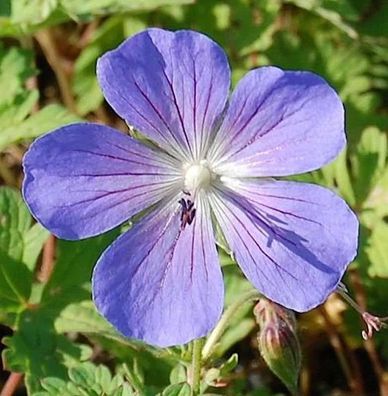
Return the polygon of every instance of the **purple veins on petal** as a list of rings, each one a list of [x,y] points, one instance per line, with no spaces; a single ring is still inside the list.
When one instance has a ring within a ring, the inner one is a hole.
[[[230,83],[230,71],[225,53],[216,43],[200,33],[189,31],[179,31],[175,33],[158,29],[149,29],[128,39],[116,49],[105,54],[98,62],[97,75],[106,99],[119,115],[141,132],[180,159],[189,160],[197,160],[210,141],[210,136],[224,109],[228,95]]]
[[[193,339],[206,335],[215,325],[221,314],[223,303],[223,287],[222,276],[215,245],[208,204],[205,200],[200,200],[197,209],[197,214],[191,226],[181,230],[178,205],[176,201],[161,205],[118,239],[106,250],[95,267],[93,278],[93,294],[95,303],[99,311],[125,336],[137,338],[153,345],[164,347],[188,342]]]
[[[122,223],[136,213],[157,202],[176,189],[180,176],[172,159],[161,153],[145,146],[131,138],[105,126],[90,124],[74,124],[59,129],[38,139],[32,144],[23,161],[25,176],[22,193],[33,216],[54,234],[63,239],[80,239],[100,234]]]
[[[344,122],[344,111],[342,103],[335,91],[320,77],[310,72],[302,72],[284,71],[275,67],[261,67],[250,72],[239,82],[231,98],[231,102],[214,143],[210,150],[209,156],[217,172],[241,177],[284,176],[310,171],[319,168],[334,159],[345,145]]]
[[[239,265],[247,277],[259,291],[272,300],[296,311],[306,311],[322,303],[330,293],[334,291],[347,266],[355,256],[357,248],[358,224],[356,217],[343,200],[328,190],[316,185],[292,182],[262,182],[242,181],[223,191],[219,191],[211,197],[212,208],[230,247],[234,254]]]

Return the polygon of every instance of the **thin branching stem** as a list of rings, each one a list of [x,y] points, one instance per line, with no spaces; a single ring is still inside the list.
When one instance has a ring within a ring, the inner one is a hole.
[[[370,360],[375,373],[378,379],[380,387],[381,394],[387,395],[386,387],[387,387],[384,376],[384,370],[380,361],[377,351],[375,343],[373,338],[369,338],[364,340],[364,345]],[[361,307],[363,311],[366,311],[367,306],[367,302],[366,293],[363,286],[360,275],[357,269],[352,269],[349,273],[349,277],[354,291],[357,304]]]
[[[60,55],[50,29],[47,29],[39,31],[35,34],[35,38],[39,44],[56,77],[62,98],[65,105],[69,110],[76,114],[77,110],[74,98],[72,92],[69,79],[67,74],[63,67],[63,60]]]
[[[319,308],[319,311],[324,321],[325,325],[325,329],[329,337],[330,342],[337,356],[339,362],[341,366],[346,378],[349,385],[354,395],[364,395],[363,385],[360,378],[354,371],[355,367],[350,362],[351,357],[349,355],[345,347],[344,342],[340,335],[337,331],[324,305]]]

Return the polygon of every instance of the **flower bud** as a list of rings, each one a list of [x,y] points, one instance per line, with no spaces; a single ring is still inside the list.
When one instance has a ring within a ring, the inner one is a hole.
[[[298,379],[301,363],[301,353],[299,341],[296,332],[296,324],[295,317],[293,312],[283,307],[264,298],[261,299],[254,309],[256,320],[260,327],[258,335],[258,343],[259,349],[265,361],[273,373],[285,384],[292,394],[297,394],[298,390]]]

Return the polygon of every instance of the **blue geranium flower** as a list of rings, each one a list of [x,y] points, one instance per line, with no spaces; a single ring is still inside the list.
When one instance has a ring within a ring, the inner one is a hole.
[[[149,29],[134,36],[98,60],[97,75],[105,97],[116,113],[148,139],[137,140],[105,126],[85,123],[66,126],[44,136],[32,144],[24,159],[25,178],[23,188],[24,197],[34,217],[59,238],[73,240],[91,237],[115,227],[147,208],[148,212],[105,251],[96,265],[93,276],[93,297],[99,312],[123,334],[160,346],[180,344],[205,335],[214,327],[222,312],[224,289],[214,233],[216,223],[245,275],[261,293],[276,302],[297,311],[306,311],[322,303],[337,286],[348,264],[356,255],[358,226],[357,219],[343,200],[330,191],[316,185],[270,179],[314,170],[333,160],[345,145],[343,105],[334,90],[321,77],[309,72],[284,71],[275,67],[262,67],[251,71],[241,80],[229,100],[230,71],[224,51],[206,36],[192,31],[171,32],[158,29]]]

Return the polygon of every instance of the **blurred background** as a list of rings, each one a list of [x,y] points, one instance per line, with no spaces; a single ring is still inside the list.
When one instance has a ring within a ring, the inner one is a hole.
[[[230,59],[234,84],[250,69],[269,64],[283,68],[314,71],[324,77],[339,93],[345,105],[348,146],[336,161],[323,169],[297,178],[327,186],[341,194],[358,214],[361,224],[359,255],[351,265],[344,280],[350,292],[361,307],[381,316],[388,316],[388,173],[387,150],[388,111],[388,2],[384,0],[228,0],[0,0],[0,330],[3,367],[0,378],[1,396],[22,395],[48,396],[63,395],[187,395],[170,387],[183,380],[188,347],[160,351],[123,339],[96,313],[90,299],[90,273],[99,255],[121,230],[114,230],[101,237],[81,242],[57,241],[31,219],[19,193],[22,177],[21,161],[28,144],[35,138],[59,126],[82,119],[107,124],[126,131],[126,127],[104,101],[95,76],[96,59],[104,52],[115,47],[127,37],[147,27],[156,26],[171,29],[193,29],[205,33],[225,49]],[[298,331],[303,355],[300,382],[301,395],[388,395],[388,330],[383,330],[366,342],[360,337],[363,326],[358,314],[334,294],[324,306],[298,317]],[[289,394],[283,384],[270,371],[261,357],[257,344],[257,325],[252,314],[252,306],[248,304],[239,311],[217,348],[213,365],[218,368],[237,352],[238,360],[209,380],[208,394],[264,396]],[[229,257],[220,253],[227,287],[226,305],[232,303],[248,286]]]

